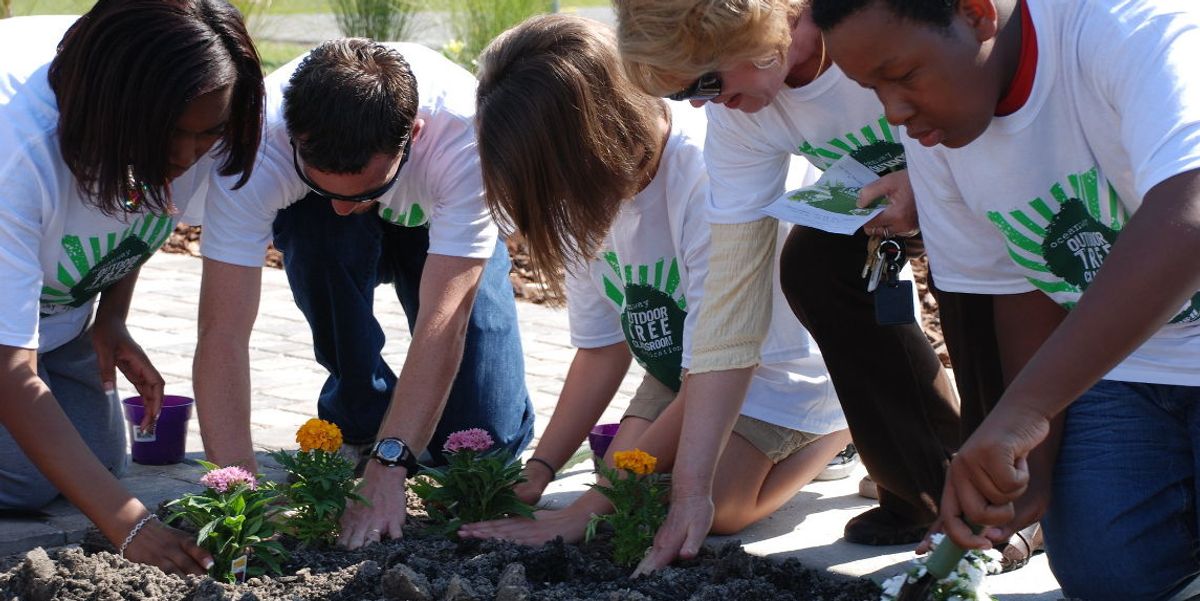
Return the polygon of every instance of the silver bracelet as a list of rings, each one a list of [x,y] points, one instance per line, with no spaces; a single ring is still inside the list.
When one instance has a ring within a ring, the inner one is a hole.
[[[125,558],[125,553],[128,547],[143,527],[152,520],[156,520],[157,516],[153,513],[151,513],[140,520],[131,530],[125,538],[120,547],[119,554],[122,558]]]

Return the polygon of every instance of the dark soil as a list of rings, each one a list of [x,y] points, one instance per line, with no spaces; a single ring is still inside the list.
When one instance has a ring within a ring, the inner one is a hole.
[[[252,578],[244,584],[228,585],[207,578],[170,576],[153,567],[128,562],[115,555],[106,541],[86,543],[47,552],[40,548],[0,562],[0,599],[7,601],[87,600],[222,601],[328,600],[498,601],[569,600],[634,601],[737,601],[865,601],[878,599],[881,590],[872,581],[834,581],[791,560],[780,563],[745,554],[736,542],[715,550],[705,549],[698,558],[638,579],[628,579],[629,570],[612,565],[608,558],[610,547],[602,540],[580,546],[552,542],[536,549],[495,541],[454,541],[411,534],[402,540],[390,540],[353,551],[294,549],[283,575]]]

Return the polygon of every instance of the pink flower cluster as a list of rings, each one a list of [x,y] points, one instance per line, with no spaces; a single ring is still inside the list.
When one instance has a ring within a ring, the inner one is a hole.
[[[469,450],[479,452],[485,451],[493,447],[494,441],[487,431],[479,428],[472,428],[466,430],[458,431],[450,434],[443,448],[447,452],[457,452],[463,450]]]
[[[200,483],[206,487],[221,493],[227,492],[239,484],[245,484],[252,490],[257,489],[257,481],[253,474],[238,466],[231,466],[212,470],[201,477]]]

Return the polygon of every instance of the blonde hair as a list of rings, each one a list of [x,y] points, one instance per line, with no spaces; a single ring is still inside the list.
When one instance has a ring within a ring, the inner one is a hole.
[[[797,16],[806,8],[810,0],[613,0],[617,18],[617,39],[623,65],[632,81],[651,95],[662,96],[676,92],[681,86],[707,73],[745,61],[761,62],[784,59],[791,40],[790,18]]]
[[[564,276],[571,269],[595,258],[623,201],[634,196],[652,158],[657,156],[661,142],[657,123],[666,112],[663,101],[641,91],[629,81],[620,65],[612,32],[599,22],[567,15],[546,15],[531,18],[498,36],[480,55],[476,110],[477,136],[487,206],[502,229],[519,232],[525,237],[535,273],[550,290],[549,301],[563,300]]]

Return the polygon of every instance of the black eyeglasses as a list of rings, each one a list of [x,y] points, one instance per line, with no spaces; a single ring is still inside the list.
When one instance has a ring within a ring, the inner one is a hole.
[[[665,97],[668,99],[677,101],[688,100],[710,100],[720,95],[722,91],[722,79],[718,72],[713,71],[703,74],[690,85],[684,89]]]
[[[411,135],[406,140],[402,152],[402,158],[393,175],[388,182],[373,190],[357,195],[342,195],[325,190],[312,181],[304,172],[299,163],[298,150],[294,139],[288,138],[293,150],[293,162],[296,173],[304,184],[314,193],[327,199],[359,203],[364,203],[376,200],[388,192],[395,184],[402,169],[410,157],[411,143]]]

